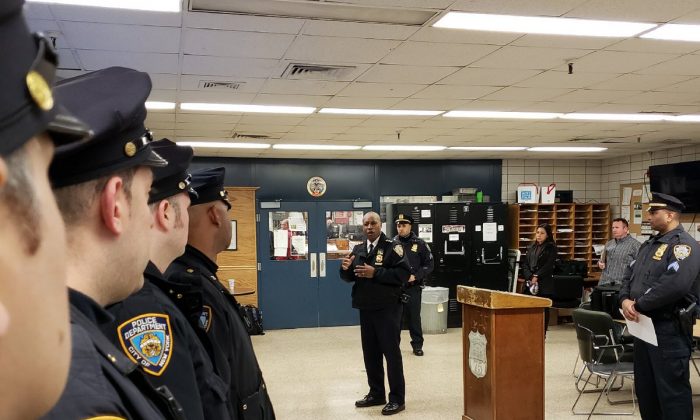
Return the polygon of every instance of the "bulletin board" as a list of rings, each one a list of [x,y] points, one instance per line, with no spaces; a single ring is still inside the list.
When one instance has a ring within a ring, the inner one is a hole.
[[[651,235],[652,231],[647,221],[646,216],[649,205],[649,199],[648,184],[640,183],[633,183],[629,184],[624,184],[620,185],[620,217],[627,219],[629,224],[629,232],[636,235]]]

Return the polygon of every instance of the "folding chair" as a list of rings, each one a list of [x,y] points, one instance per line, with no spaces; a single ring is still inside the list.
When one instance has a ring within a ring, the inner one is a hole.
[[[508,290],[516,294],[517,290],[519,267],[519,263],[521,255],[520,250],[514,249],[508,249],[508,269],[509,267],[508,276]]]
[[[610,401],[609,392],[622,388],[623,381],[618,388],[612,387],[618,378],[622,379],[627,378],[634,380],[633,362],[621,362],[626,347],[622,344],[615,344],[615,334],[612,328],[604,334],[596,334],[592,329],[598,329],[606,316],[612,323],[612,318],[607,313],[578,309],[573,312],[580,358],[585,365],[575,385],[579,393],[572,407],[572,413],[576,415],[588,415],[588,419],[593,415],[633,415],[636,410],[636,403],[634,393],[634,383],[632,382],[631,390],[632,398],[627,401]],[[595,412],[597,407],[604,393],[610,404],[632,403],[632,412]],[[599,394],[591,410],[587,412],[577,412],[576,407],[583,393],[593,393],[594,392]],[[586,389],[591,383],[592,377],[605,381],[602,387],[597,386],[591,389]],[[587,370],[588,374],[583,383],[583,387],[579,388],[583,375]]]

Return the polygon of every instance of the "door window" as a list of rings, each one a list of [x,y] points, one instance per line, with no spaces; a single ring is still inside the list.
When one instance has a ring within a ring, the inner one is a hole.
[[[306,260],[308,252],[308,213],[296,211],[276,211],[269,213],[270,255],[270,260]]]
[[[352,250],[355,245],[362,243],[364,236],[362,228],[363,211],[326,211],[326,228],[327,234],[326,245],[327,259],[341,259],[348,255]]]

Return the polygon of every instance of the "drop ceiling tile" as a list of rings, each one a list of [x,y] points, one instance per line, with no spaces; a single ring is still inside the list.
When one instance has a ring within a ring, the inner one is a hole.
[[[229,130],[213,130],[209,129],[205,130],[199,129],[191,130],[193,129],[176,129],[175,134],[179,137],[195,137],[211,139],[217,139],[230,138],[230,134],[231,134]]]
[[[176,118],[178,123],[182,122],[185,123],[191,122],[212,123],[218,124],[219,123],[235,123],[241,119],[242,115],[240,114],[223,114],[225,113],[213,114],[184,112],[178,109]]]
[[[300,36],[293,43],[285,55],[286,60],[301,60],[312,63],[318,60],[325,62],[350,63],[376,63],[399,45],[399,41],[389,40],[376,40],[355,38]]]
[[[501,87],[487,86],[446,85],[431,85],[413,95],[412,98],[440,99],[439,98],[447,99],[468,100],[480,98],[502,89]]]
[[[304,26],[301,33],[305,35],[338,37],[378,39],[399,40],[406,40],[419,29],[412,26],[351,22],[330,21],[318,20],[308,20]]]
[[[230,76],[237,78],[265,78],[274,76],[277,69],[277,60],[267,59],[246,59],[226,57],[202,56],[185,55],[183,57],[182,74],[199,75]]]
[[[572,89],[539,88],[507,87],[489,95],[483,97],[484,100],[491,101],[542,101],[562,95],[572,91]]]
[[[547,71],[517,83],[515,87],[548,88],[586,88],[590,86],[619,76],[619,74],[609,73],[589,73],[581,71],[576,71],[572,74],[561,71]]]
[[[85,69],[91,71],[114,66],[122,66],[150,73],[177,74],[178,70],[178,54],[165,54],[126,52],[87,50],[77,50],[78,57]]]
[[[148,99],[150,101],[176,102],[177,102],[177,92],[174,90],[170,90],[152,89]]]
[[[328,101],[325,105],[325,107],[343,108],[358,108],[381,109],[386,109],[391,108],[394,104],[398,103],[401,99],[388,97],[389,98],[376,97],[372,98],[366,97],[353,97],[335,96]]]
[[[474,110],[497,111],[511,111],[529,106],[533,104],[533,101],[519,100],[494,100],[478,99],[480,100],[475,100],[459,108],[459,110]]]
[[[598,50],[614,44],[620,40],[618,38],[598,37],[581,37],[575,36],[553,35],[526,34],[509,44],[515,46],[557,48],[571,48],[587,50]]]
[[[172,125],[175,124],[176,118],[175,112],[170,111],[156,111],[150,110],[148,112],[146,121],[149,122],[168,123]]]
[[[348,85],[348,82],[318,81],[300,80],[270,79],[265,82],[265,86],[261,89],[261,93],[274,94],[280,94],[315,95],[335,95]]]
[[[690,54],[667,61],[638,71],[636,73],[645,74],[672,75],[678,75],[697,76],[700,65],[700,55]]]
[[[659,2],[655,0],[619,0],[612,2],[605,0],[590,0],[570,9],[565,15],[565,17],[572,17],[607,20],[633,21],[638,22],[657,22],[661,23],[669,21],[697,9],[697,2],[692,0],[677,0],[669,2]]]
[[[597,51],[573,61],[574,74],[578,71],[588,72],[611,73],[625,73],[634,72],[666,61],[673,60],[678,55],[668,54],[633,53],[610,51]]]
[[[305,19],[282,18],[244,15],[188,12],[184,15],[183,19],[185,27],[194,28],[227,30],[269,33],[294,34],[298,34],[305,22]]]
[[[447,111],[459,108],[471,102],[471,100],[459,100],[443,98],[424,99],[422,98],[409,98],[404,100],[403,100],[393,106],[394,109],[403,109],[426,110],[434,110]]]
[[[376,65],[357,79],[360,81],[367,82],[400,83],[431,84],[442,79],[458,70],[458,67],[440,67],[418,66],[390,65]]]
[[[268,58],[281,59],[294,39],[294,35],[282,34],[260,33],[236,31],[193,29],[185,29],[183,36],[183,50],[184,54],[232,57]]]
[[[599,90],[587,89],[579,89],[562,95],[552,99],[551,101],[565,103],[571,102],[586,103],[596,103],[616,101],[633,95],[633,93],[629,91]]]
[[[554,2],[546,1],[524,2],[516,0],[502,0],[498,1],[486,0],[458,0],[453,3],[450,8],[454,10],[476,13],[506,14],[513,15],[544,16],[559,16],[564,14],[573,8],[586,2],[586,0],[563,0]]]
[[[72,48],[90,50],[167,53],[179,53],[180,28],[128,25],[120,25],[100,23],[78,22],[61,22],[62,31],[68,43]]]
[[[375,98],[377,97],[392,98],[404,98],[413,94],[426,87],[425,85],[404,83],[380,83],[354,82],[339,92],[337,96],[350,97]]]
[[[49,4],[36,3],[32,2],[33,3],[25,3],[23,9],[24,16],[27,20],[36,19],[43,19],[50,20],[54,19],[53,15],[51,12]]]
[[[403,43],[381,61],[384,64],[403,64],[408,65],[425,63],[426,65],[437,66],[466,66],[498,49],[498,46],[469,44],[456,44],[425,42],[413,42],[409,41]]]
[[[691,93],[669,92],[647,92],[637,95],[629,96],[612,101],[616,103],[640,104],[661,105],[696,105],[700,104],[700,97],[696,94]]]
[[[30,31],[33,32],[40,32],[47,33],[56,32],[60,32],[61,28],[58,23],[50,17],[42,19],[34,18],[25,18]],[[57,42],[56,46],[60,48],[62,46]]]
[[[596,84],[591,85],[589,88],[605,90],[621,90],[636,91],[640,92],[648,90],[653,90],[661,88],[666,88],[675,83],[678,83],[688,79],[688,76],[655,75],[633,74],[624,74],[615,78]]]
[[[640,53],[673,54],[682,54],[691,53],[700,50],[700,44],[693,42],[677,42],[673,41],[639,38],[629,38],[620,41],[605,48],[608,51],[636,52]]]
[[[319,107],[324,106],[331,97],[332,96],[308,95],[292,95],[270,94],[258,94],[252,103],[262,105],[300,106],[307,107]]]
[[[522,47],[506,46],[471,65],[471,67],[482,67],[491,68],[514,69],[548,70],[560,66],[584,56],[590,53],[590,50],[556,48]]]
[[[59,68],[67,70],[82,70],[82,65],[78,61],[75,56],[72,50],[68,49],[58,49],[58,57]]]
[[[510,69],[482,68],[468,67],[460,70],[445,78],[440,81],[441,84],[458,84],[484,86],[499,86],[503,87],[512,85],[532,77],[542,72],[535,70]]]
[[[151,79],[154,90],[174,90],[178,89],[178,76],[173,74],[166,74],[150,73],[149,75]]]
[[[247,93],[232,91],[230,92],[226,91],[179,91],[179,102],[219,103],[242,104],[251,104],[256,95],[252,93]]]
[[[559,98],[555,98],[550,101],[535,102],[521,108],[517,108],[516,111],[525,112],[550,112],[557,113],[580,112],[581,110],[589,108],[596,105],[596,103],[575,102],[559,101]]]
[[[150,26],[168,26],[180,28],[181,24],[181,13],[169,13],[133,10],[98,7],[86,7],[54,4],[50,6],[51,11],[55,19],[63,21],[81,22],[104,23]]]

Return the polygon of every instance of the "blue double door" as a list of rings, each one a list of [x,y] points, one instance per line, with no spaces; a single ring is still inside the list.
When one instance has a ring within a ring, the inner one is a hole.
[[[361,222],[362,210],[354,209],[351,201],[327,201],[323,202],[279,202],[279,208],[270,208],[267,202],[259,202],[258,253],[260,263],[259,282],[259,300],[266,329],[276,329],[355,325],[359,324],[359,314],[351,305],[351,284],[340,279],[339,272],[342,257],[348,253],[354,245],[362,240]]]

